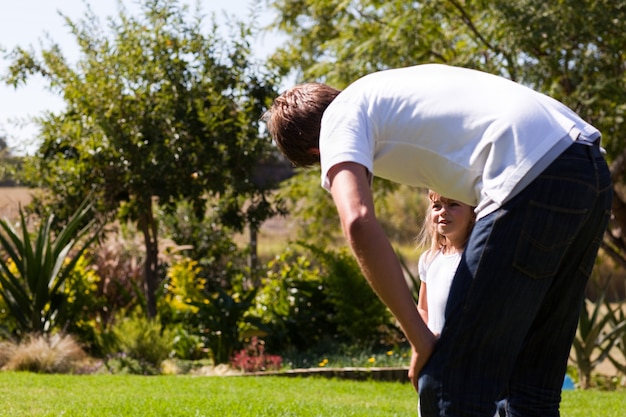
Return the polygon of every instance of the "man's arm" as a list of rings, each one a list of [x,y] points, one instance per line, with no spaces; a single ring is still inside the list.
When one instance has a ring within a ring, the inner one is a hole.
[[[343,163],[333,167],[329,172],[330,190],[339,214],[344,234],[358,262],[365,277],[374,291],[396,318],[417,356],[413,362],[409,374],[416,388],[419,372],[431,355],[436,339],[420,316],[406,281],[399,261],[389,241],[375,215],[373,198],[366,168],[357,163]]]

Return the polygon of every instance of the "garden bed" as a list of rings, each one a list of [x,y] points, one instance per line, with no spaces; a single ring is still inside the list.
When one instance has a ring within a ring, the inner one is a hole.
[[[343,368],[316,368],[296,369],[284,371],[277,371],[255,372],[240,374],[243,376],[273,376],[296,377],[310,377],[308,376],[355,380],[370,380],[390,382],[409,382],[408,373],[408,367],[347,367]]]

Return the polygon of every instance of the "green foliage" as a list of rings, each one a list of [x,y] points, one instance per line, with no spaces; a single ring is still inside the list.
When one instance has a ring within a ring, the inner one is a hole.
[[[45,114],[37,119],[41,129],[42,143],[35,156],[26,159],[24,172],[33,176],[28,180],[50,191],[48,206],[73,207],[86,190],[95,189],[99,196],[99,209],[111,216],[118,215],[136,222],[144,240],[146,258],[144,276],[147,311],[150,316],[156,315],[156,294],[160,281],[158,259],[158,224],[155,215],[155,204],[171,211],[179,200],[191,201],[196,216],[204,216],[207,196],[216,197],[214,209],[220,224],[240,231],[248,224],[256,227],[276,211],[268,201],[268,188],[273,184],[255,181],[255,173],[260,164],[272,158],[270,142],[260,135],[260,117],[274,93],[275,75],[261,71],[251,57],[250,44],[255,33],[240,22],[232,26],[231,39],[222,39],[215,22],[206,22],[198,9],[192,16],[180,0],[155,0],[141,3],[139,16],[131,16],[120,6],[119,16],[108,20],[105,28],[90,9],[80,20],[64,19],[80,47],[76,65],[69,63],[55,44],[43,49],[40,54],[17,47],[11,54],[12,63],[5,81],[15,86],[25,83],[32,74],[41,74],[52,90],[62,95],[66,106],[61,114]]]
[[[373,291],[363,276],[357,262],[352,255],[346,249],[336,252],[330,251],[311,245],[300,243],[304,247],[308,249],[323,267],[322,272],[327,290],[328,301],[334,306],[335,312],[333,320],[336,324],[341,335],[348,338],[349,343],[361,346],[385,344],[396,342],[400,338],[391,313]]]
[[[539,0],[510,1],[444,2],[433,0],[418,2],[360,0],[353,2],[334,0],[299,2],[277,0],[270,2],[279,12],[277,27],[289,37],[285,45],[279,49],[272,61],[286,73],[298,69],[304,80],[323,80],[341,88],[364,74],[377,70],[433,62],[476,68],[505,76],[538,89],[566,102],[584,117],[600,127],[617,153],[617,145],[625,139],[618,134],[624,122],[625,70],[622,65],[626,42],[626,9],[622,1],[600,0],[546,2]]]
[[[335,368],[366,367],[408,367],[410,363],[411,353],[411,347],[406,343],[405,345],[382,349],[372,350],[349,345],[338,346],[331,351],[328,351],[308,362],[314,367]]]
[[[621,326],[623,330],[619,330],[619,333],[615,335],[616,338],[615,349],[608,354],[608,358],[615,368],[626,378],[626,364],[623,359],[626,359],[626,330],[624,328],[626,321],[626,302],[622,301],[613,308],[609,309],[610,313],[610,321],[609,325],[613,332],[614,330]]]
[[[173,212],[165,211],[159,213],[159,221],[164,234],[176,243],[179,249],[177,256],[183,256],[193,260],[194,275],[202,277],[206,286],[211,289],[218,287],[228,287],[231,276],[241,273],[246,270],[248,257],[240,250],[234,242],[234,230],[222,224],[218,214],[218,198],[207,199],[207,203],[210,208],[203,217],[198,217],[192,204],[188,201],[182,201],[177,204]],[[179,261],[175,261],[169,268],[168,275],[184,271],[174,272],[175,268],[185,268],[185,265],[177,265]]]
[[[163,322],[172,329],[174,336],[173,348],[175,357],[179,359],[201,359],[207,357],[206,349],[203,338],[199,333],[198,329],[190,324],[191,318],[198,312],[198,308],[189,304],[192,300],[200,300],[204,299],[203,293],[207,280],[201,277],[198,262],[186,257],[182,257],[171,264],[168,270],[163,293],[159,300],[159,311]]]
[[[591,388],[591,374],[594,368],[608,357],[612,358],[611,351],[624,337],[626,333],[626,320],[619,321],[618,317],[623,317],[622,305],[615,307],[604,300],[604,292],[596,303],[587,300],[582,308],[577,333],[573,342],[574,361],[578,367],[579,383],[580,387],[584,389]]]
[[[7,338],[10,338],[10,335],[15,334],[18,328],[17,320],[12,316],[5,302],[3,297],[0,297],[0,340]],[[0,286],[1,289],[1,283]]]
[[[20,208],[20,221],[18,229],[5,220],[0,221],[0,244],[4,253],[0,260],[0,295],[3,299],[7,309],[16,322],[18,334],[26,334],[32,332],[48,332],[65,323],[61,320],[68,318],[64,314],[68,298],[66,282],[79,261],[83,253],[97,236],[94,232],[95,220],[89,220],[92,206],[86,199],[60,231],[55,235],[52,229],[55,215],[51,215],[39,225],[32,238],[24,212]]]
[[[294,351],[310,351],[316,347],[331,346],[343,343],[361,348],[393,344],[399,342],[400,334],[390,313],[367,284],[354,258],[348,252],[326,250],[314,245],[299,243],[308,252],[307,256],[290,248],[269,263],[267,276],[262,280],[262,285],[256,300],[256,306],[252,313],[261,319],[265,327],[261,329],[269,333],[263,337],[270,350],[294,356]]]
[[[336,246],[343,245],[343,237],[337,213],[330,194],[320,186],[319,170],[313,169],[301,169],[291,178],[283,182],[278,192],[280,200],[285,202],[289,208],[291,217],[299,219],[296,239],[313,243],[320,246]],[[392,183],[386,180],[375,178],[373,188],[376,212],[380,222],[391,241],[401,244],[412,243],[419,232],[425,211],[426,200],[422,189]]]
[[[336,209],[329,193],[320,186],[319,170],[299,169],[295,175],[283,183],[279,191],[280,197],[288,203],[290,215],[299,220],[298,226],[298,237],[303,240],[316,242],[321,245],[327,245],[335,243],[342,237],[340,225]]]
[[[161,307],[168,322],[181,324],[184,331],[179,347],[188,353],[184,355],[200,355],[195,337],[209,350],[211,357],[216,364],[228,363],[234,351],[241,346],[243,329],[258,324],[254,318],[246,316],[259,289],[247,289],[242,275],[238,275],[234,272],[228,289],[208,284],[207,279],[201,276],[202,270],[197,261],[187,258],[181,258],[178,262],[174,263],[169,270]]]
[[[253,318],[247,318],[246,314],[253,304],[258,289],[246,290],[242,288],[236,288],[230,291],[218,288],[212,293],[205,292],[203,300],[192,300],[187,303],[197,309],[197,313],[190,317],[190,323],[193,328],[197,329],[205,344],[210,350],[214,364],[221,364],[229,362],[235,350],[241,346],[242,338],[242,326],[249,322],[257,323]]]
[[[207,350],[205,347],[201,336],[190,331],[182,324],[173,325],[172,331],[173,337],[173,356],[178,359],[193,361],[201,360],[208,357]]]
[[[188,303],[194,300],[199,300],[203,299],[203,292],[206,285],[206,280],[200,277],[201,268],[198,266],[198,262],[185,257],[172,264],[168,270],[167,275],[167,280],[164,285],[164,293],[160,300],[162,304],[160,310],[168,313],[165,314],[172,316],[171,320],[174,321],[185,319],[190,315],[196,314],[198,309]]]
[[[449,63],[466,66],[487,65],[492,68],[498,65],[510,65],[510,52],[493,43],[493,37],[502,29],[495,24],[490,2],[444,2],[432,0],[418,2],[361,0],[354,2],[335,0],[324,0],[304,2],[294,2],[278,0],[270,2],[279,11],[278,28],[289,36],[289,41],[275,54],[273,62],[286,73],[292,70],[294,66],[300,70],[304,80],[320,79],[342,88],[355,79],[367,73],[392,67],[399,67],[428,62]]]
[[[107,357],[104,362],[105,368],[108,373],[119,375],[159,375],[159,369],[149,362],[140,360],[122,353]]]
[[[93,349],[97,350],[96,345],[98,328],[99,312],[108,307],[104,298],[99,292],[100,284],[100,278],[91,264],[93,258],[84,252],[68,275],[64,287],[64,296],[67,303],[59,316],[58,321],[63,324],[64,331],[77,337],[79,341],[86,345],[87,349]]]
[[[283,352],[294,349],[298,351],[307,350],[337,336],[337,326],[333,321],[335,307],[329,301],[326,294],[327,291],[322,272],[318,266],[313,265],[309,258],[295,251],[291,246],[267,264],[267,274],[263,279],[251,314],[261,319],[267,334],[263,336],[269,350]]]
[[[115,322],[109,330],[104,332],[101,336],[105,340],[102,344],[111,356],[107,359],[107,363],[112,360],[112,363],[121,362],[133,372],[136,364],[146,363],[151,367],[157,368],[160,363],[168,357],[172,351],[174,336],[171,330],[164,328],[158,320],[148,318],[144,315],[136,311],[126,318],[123,313],[118,315]],[[106,367],[112,367],[109,363]]]
[[[22,170],[22,158],[20,157],[11,155],[10,149],[8,147],[4,138],[0,135],[0,186],[14,186],[20,184],[16,174]]]
[[[418,275],[411,271],[405,259],[401,253],[397,252],[397,256],[400,263],[402,267],[404,272],[408,279],[407,280],[414,300],[417,303],[419,299],[419,291],[421,283],[421,280],[419,276],[419,272]]]

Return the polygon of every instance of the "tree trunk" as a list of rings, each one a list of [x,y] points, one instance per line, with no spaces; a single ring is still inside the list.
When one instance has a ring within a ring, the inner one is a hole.
[[[591,387],[591,364],[587,362],[583,363],[579,362],[578,366],[579,378],[579,388],[585,390]]]
[[[258,234],[256,226],[251,224],[249,227],[250,233],[250,261],[249,265],[250,269],[250,281],[251,287],[256,287],[260,285],[257,274],[258,260]]]
[[[146,257],[144,267],[144,283],[143,287],[146,303],[147,317],[151,319],[156,317],[157,313],[156,300],[156,293],[158,285],[158,230],[157,225],[154,219],[153,211],[151,201],[144,208],[140,215],[139,222],[139,226],[143,234],[146,252]]]

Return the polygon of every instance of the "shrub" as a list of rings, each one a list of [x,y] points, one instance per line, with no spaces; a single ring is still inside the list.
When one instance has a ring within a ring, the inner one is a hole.
[[[172,333],[174,337],[173,342],[173,353],[176,358],[184,360],[200,360],[208,358],[208,348],[206,348],[203,342],[202,337],[187,330],[181,322],[172,328]]]
[[[311,245],[301,243],[302,246],[310,250],[323,266],[324,282],[327,288],[327,297],[334,307],[336,312],[333,319],[342,335],[350,343],[362,346],[397,344],[402,338],[399,330],[395,325],[394,319],[390,312],[373,291],[363,276],[358,264],[352,255],[345,250],[341,250],[337,252],[330,251]]]
[[[141,303],[143,294],[140,288],[143,278],[145,251],[140,233],[133,229],[131,225],[121,225],[116,223],[107,230],[106,238],[100,241],[93,254],[92,267],[98,277],[97,295],[101,298],[106,307],[98,310],[98,321],[103,328],[108,327],[119,311],[129,311]]]
[[[104,362],[107,371],[112,374],[129,375],[155,375],[159,374],[159,371],[155,365],[146,361],[134,358],[122,352],[107,357]]]
[[[62,324],[65,332],[71,334],[79,340],[91,354],[99,354],[96,342],[96,334],[99,330],[100,313],[108,308],[103,297],[98,292],[100,278],[92,266],[90,256],[83,254],[78,260],[74,268],[68,275],[63,289],[63,293],[66,301],[63,309],[56,322]]]
[[[258,324],[254,317],[247,317],[258,289],[245,285],[251,281],[243,272],[229,271],[229,287],[215,287],[202,275],[203,271],[199,262],[186,257],[182,257],[173,262],[167,273],[167,280],[164,284],[164,293],[159,305],[161,316],[168,323],[174,323],[178,327],[175,348],[177,357],[189,359],[202,359],[209,355],[215,364],[227,364],[234,351],[242,346],[242,331],[247,328],[256,328]]]
[[[158,320],[149,319],[139,311],[135,311],[128,318],[121,312],[116,316],[116,320],[109,331],[103,332],[101,344],[105,347],[107,353],[111,355],[107,361],[109,362],[111,358],[119,359],[123,362],[128,358],[155,366],[168,357],[172,351],[174,337],[170,329],[164,329]]]
[[[159,301],[159,311],[169,317],[171,321],[185,320],[190,315],[195,315],[199,309],[187,303],[191,301],[204,299],[203,291],[207,280],[201,277],[201,269],[198,262],[187,257],[183,257],[174,261],[167,270],[166,280],[163,286],[164,290],[163,296]]]
[[[299,351],[305,350],[337,336],[337,327],[333,322],[333,318],[336,311],[334,305],[329,302],[326,293],[327,289],[318,267],[314,266],[308,258],[288,247],[281,255],[276,257],[268,263],[268,272],[266,277],[262,279],[262,285],[259,290],[252,313],[263,322],[266,333],[264,339],[269,349],[283,353],[294,350]]]
[[[37,335],[31,334],[26,337],[18,346],[12,347],[7,343],[0,347],[0,350],[7,352],[9,357],[2,369],[13,371],[26,371],[44,373],[72,373],[78,371],[88,357],[72,336],[58,333],[53,335]],[[1,353],[0,356],[6,356]]]
[[[246,372],[255,372],[264,371],[277,370],[281,369],[282,359],[279,355],[272,355],[265,353],[265,346],[264,341],[259,339],[256,337],[252,337],[250,343],[243,349],[235,353],[230,362],[233,368]]]
[[[246,314],[250,310],[258,289],[244,290],[241,285],[228,291],[218,288],[211,294],[205,289],[203,300],[192,300],[187,303],[197,308],[197,313],[190,318],[190,324],[199,332],[205,345],[210,349],[211,357],[215,364],[223,364],[228,363],[235,349],[241,345],[241,329],[247,324],[254,322],[254,318],[247,318]]]

